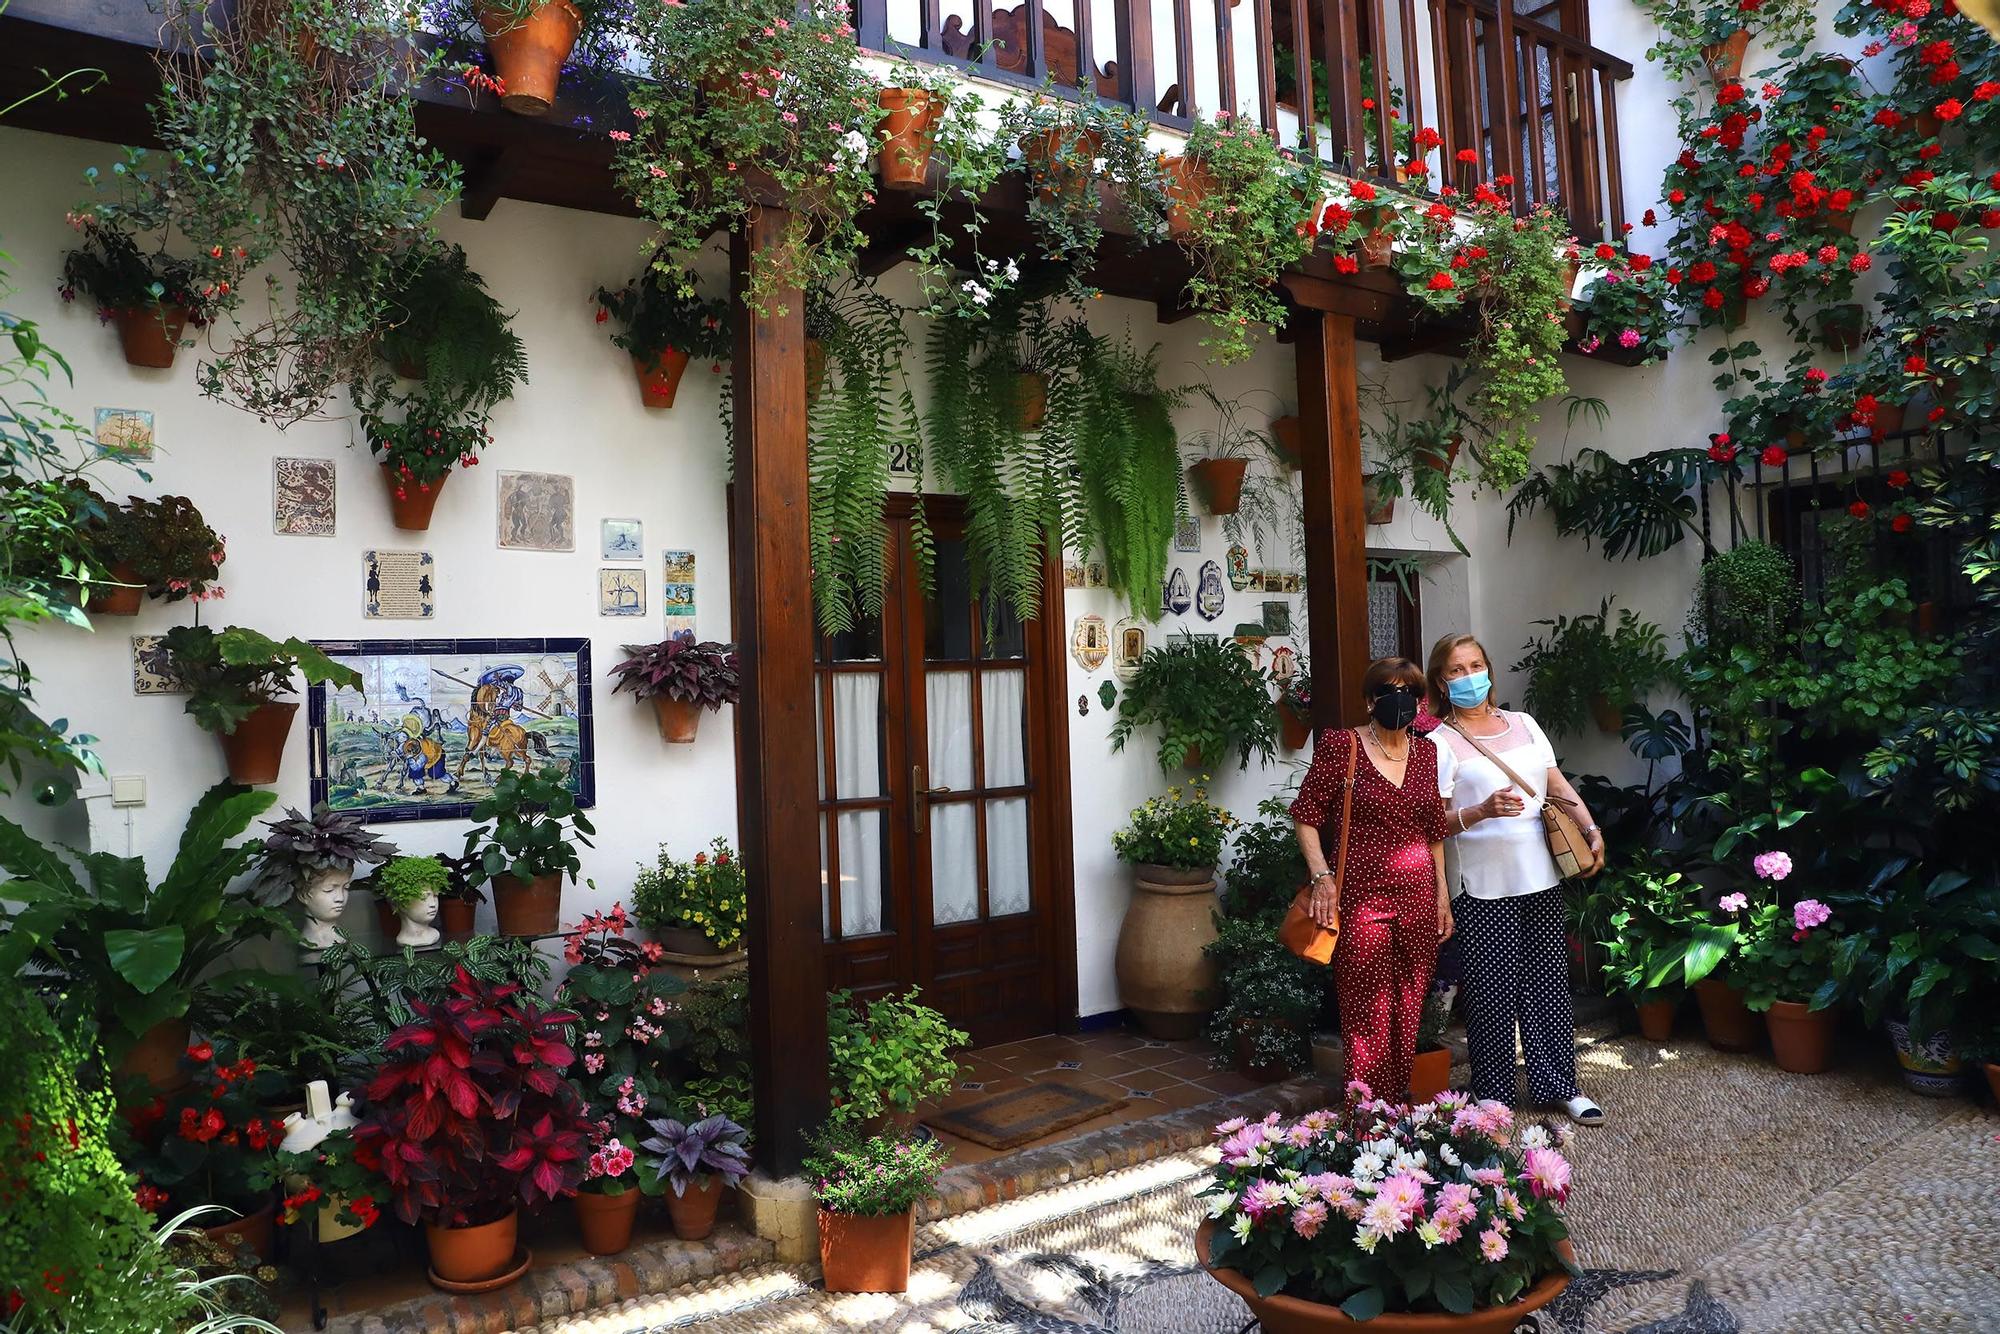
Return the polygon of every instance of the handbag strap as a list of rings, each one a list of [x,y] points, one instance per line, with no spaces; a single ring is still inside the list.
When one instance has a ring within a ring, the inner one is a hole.
[[[1535,789],[1527,783],[1491,749],[1467,730],[1453,729],[1485,757],[1498,767],[1513,784],[1531,795],[1535,795]],[[1571,804],[1567,799],[1557,796],[1552,790],[1544,800],[1567,806]]]
[[[1355,780],[1360,749],[1359,731],[1348,729],[1351,748],[1346,770],[1340,833],[1334,870],[1334,883],[1337,894],[1344,883],[1344,868],[1348,847]]]

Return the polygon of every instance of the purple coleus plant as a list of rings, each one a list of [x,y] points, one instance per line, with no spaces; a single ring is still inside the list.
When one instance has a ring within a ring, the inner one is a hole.
[[[666,1179],[677,1197],[682,1196],[690,1183],[699,1186],[704,1177],[719,1176],[727,1185],[734,1185],[749,1173],[751,1164],[747,1149],[748,1131],[727,1117],[715,1115],[689,1125],[674,1119],[654,1119],[647,1123],[656,1134],[640,1143],[641,1148],[661,1156],[655,1161],[656,1177]]]
[[[653,645],[626,645],[625,650],[631,656],[611,669],[618,678],[614,693],[630,688],[640,700],[658,697],[695,704],[710,711],[739,701],[741,692],[739,657],[733,646],[713,641],[694,643],[672,639]]]

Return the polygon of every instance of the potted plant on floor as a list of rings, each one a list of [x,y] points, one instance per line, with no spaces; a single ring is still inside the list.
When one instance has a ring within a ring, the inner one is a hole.
[[[1599,880],[1596,889],[1608,906],[1607,929],[1598,943],[1605,955],[1603,970],[1607,992],[1627,998],[1635,1005],[1640,1031],[1649,1041],[1669,1041],[1686,983],[1686,960],[1699,913],[1692,884],[1679,873],[1643,860],[1607,872]]]
[[[281,1119],[265,1111],[282,1089],[278,1073],[240,1056],[231,1040],[219,1038],[187,1046],[181,1059],[187,1082],[180,1090],[133,1110],[126,1119],[131,1141],[120,1157],[131,1167],[154,1212],[169,1216],[187,1208],[215,1206],[233,1216],[200,1229],[216,1239],[239,1239],[265,1261],[273,1259],[278,1145],[284,1134]]]
[[[389,938],[392,928],[394,944],[408,948],[425,948],[437,944],[441,933],[434,923],[440,911],[441,897],[449,882],[449,872],[433,857],[397,857],[370,878],[379,900],[389,912],[393,928],[385,926],[384,937]]]
[[[533,773],[504,771],[497,777],[491,793],[474,807],[472,819],[489,822],[466,833],[465,856],[478,855],[481,868],[492,884],[501,935],[542,935],[555,933],[559,921],[562,880],[576,880],[581,864],[576,846],[593,847],[590,836],[597,831],[582,810],[561,766],[548,765]]]
[[[674,406],[679,383],[691,359],[708,360],[716,371],[731,355],[730,311],[726,302],[703,300],[696,294],[692,276],[671,277],[652,266],[639,279],[616,291],[600,288],[596,294],[599,322],[614,318],[621,326],[611,341],[630,355],[646,407],[666,409]]]
[[[610,669],[617,678],[613,694],[630,688],[637,699],[652,701],[663,741],[684,745],[696,739],[701,711],[719,711],[722,705],[738,703],[741,695],[740,662],[734,646],[712,641],[693,643],[670,638],[655,645],[625,645],[628,658]]]
[[[169,495],[155,500],[132,496],[124,506],[104,505],[103,518],[87,525],[87,537],[96,563],[109,573],[107,583],[93,582],[86,609],[93,614],[134,615],[145,596],[171,603],[185,598],[200,602],[224,596],[216,581],[226,557],[226,540],[214,531],[188,498]]]
[[[288,807],[282,819],[265,822],[269,831],[256,858],[260,881],[280,903],[315,894],[325,894],[350,882],[357,867],[381,865],[397,855],[394,845],[370,833],[359,815],[333,811],[326,803],[319,803],[309,816]],[[333,940],[312,938],[315,919],[308,917],[308,943],[322,948]]]
[[[713,1115],[689,1125],[674,1119],[655,1119],[648,1123],[655,1134],[641,1143],[642,1148],[659,1156],[655,1162],[655,1182],[664,1182],[669,1189],[667,1203],[676,1237],[686,1240],[702,1240],[711,1234],[724,1189],[735,1187],[749,1172],[752,1164],[747,1151],[748,1132],[725,1116]]]
[[[911,1141],[883,1134],[861,1139],[842,1123],[835,1123],[821,1133],[804,1167],[818,1201],[818,1235],[825,1289],[830,1292],[905,1292],[908,1286],[917,1205],[934,1193],[949,1152],[935,1139]]]
[[[89,212],[72,215],[84,235],[82,245],[64,256],[61,296],[68,302],[81,294],[93,302],[102,321],[116,323],[125,357],[129,365],[154,369],[171,369],[184,327],[192,321],[199,328],[207,323],[209,303],[199,290],[204,285],[193,263],[171,258],[162,251],[144,254],[131,234]]]
[[[1148,649],[1118,704],[1118,717],[1109,734],[1113,751],[1120,751],[1136,728],[1157,724],[1161,731],[1157,754],[1162,770],[1194,769],[1225,762],[1231,748],[1237,752],[1240,769],[1246,769],[1253,754],[1267,761],[1273,757],[1276,740],[1273,709],[1266,675],[1233,642],[1197,639]]]
[[[1458,989],[1457,982],[1435,979],[1427,990],[1417,1028],[1409,1094],[1411,1104],[1427,1103],[1448,1089],[1452,1062],[1451,1052],[1445,1043],[1445,1031],[1449,1023]]]
[[[564,1074],[574,1059],[563,1030],[579,1021],[577,1014],[545,1009],[514,986],[484,982],[460,968],[446,998],[413,1004],[417,1017],[388,1037],[381,1062],[365,1090],[366,1113],[353,1134],[362,1165],[378,1171],[399,1217],[407,1224],[424,1223],[434,1284],[462,1291],[491,1289],[515,1280],[532,1258],[518,1246],[518,1207],[534,1208],[574,1194],[585,1173],[591,1126],[584,1103]]]
[[[213,965],[246,941],[294,934],[284,915],[231,888],[258,851],[255,843],[230,843],[275,802],[275,795],[224,782],[205,793],[190,812],[177,853],[156,885],[141,858],[96,853],[87,858],[39,843],[19,826],[0,818],[0,865],[13,879],[0,909],[8,928],[0,937],[0,974],[12,976],[30,962],[72,981],[76,997],[90,1006],[115,1071],[162,1088],[176,1083],[188,1037],[187,1015]]]
[[[949,1094],[959,1071],[953,1052],[969,1044],[968,1034],[952,1027],[939,1012],[918,1002],[922,989],[913,987],[904,993],[858,1003],[846,989],[828,993],[829,1086],[833,1091],[831,1122],[855,1126],[861,1134],[908,1135],[916,1129],[919,1104]]]
[[[675,859],[662,844],[654,866],[641,866],[632,891],[634,916],[664,949],[685,957],[718,956],[738,949],[747,920],[747,879],[741,862],[725,838],[718,837],[689,863]]]
[[[1511,1111],[1499,1103],[1470,1104],[1464,1094],[1443,1094],[1434,1109],[1414,1111],[1371,1100],[1365,1086],[1350,1082],[1345,1111],[1316,1111],[1290,1124],[1230,1120],[1216,1128],[1221,1160],[1204,1195],[1213,1201],[1196,1235],[1196,1256],[1213,1277],[1241,1297],[1268,1331],[1304,1331],[1361,1322],[1385,1332],[1428,1330],[1507,1331],[1560,1295],[1578,1269],[1560,1208],[1569,1190],[1570,1166],[1559,1150],[1568,1128],[1529,1127],[1516,1138]],[[1371,1169],[1386,1141],[1406,1166],[1385,1175]]]
[[[1791,874],[1792,859],[1782,851],[1767,851],[1755,857],[1755,870],[1770,896],[1747,911],[1743,942],[1732,964],[1731,979],[1741,988],[1747,1009],[1763,1013],[1776,1063],[1789,1073],[1816,1074],[1829,1069],[1835,1016],[1831,1006],[1839,999],[1842,988],[1831,976],[1831,956],[1842,931],[1825,904],[1807,897],[1785,906],[1776,886]]]
[[[1134,869],[1134,888],[1121,927],[1114,962],[1121,1001],[1150,1036],[1171,1040],[1187,1039],[1199,1031],[1217,973],[1204,948],[1218,937],[1213,918],[1216,867],[1236,819],[1227,811],[1209,803],[1206,788],[1198,786],[1186,794],[1177,785],[1132,811],[1129,825],[1112,836],[1115,854]]]
[[[573,1202],[585,1250],[595,1256],[619,1254],[628,1248],[640,1204],[644,1197],[635,1171],[636,1153],[615,1135],[601,1135],[593,1141],[584,1176]]]
[[[293,674],[302,675],[307,684],[362,689],[360,673],[334,661],[313,645],[294,637],[279,642],[253,630],[231,626],[219,632],[200,625],[175,627],[162,637],[172,677],[188,696],[183,710],[220,740],[231,779],[244,784],[268,784],[277,781],[284,748],[298,704],[278,697],[294,692]]]
[[[1310,1036],[1325,996],[1325,971],[1290,954],[1275,938],[1275,923],[1262,919],[1217,916],[1216,938],[1202,948],[1215,969],[1215,1004],[1207,1019],[1206,1034],[1216,1048],[1215,1064],[1232,1064],[1243,1074],[1264,1083],[1274,1083],[1311,1066]]]

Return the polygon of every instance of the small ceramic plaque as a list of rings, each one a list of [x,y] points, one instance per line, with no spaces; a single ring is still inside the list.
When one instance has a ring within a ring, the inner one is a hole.
[[[276,535],[333,536],[335,532],[335,465],[332,459],[278,457],[273,460],[273,521]]]
[[[1211,559],[1200,567],[1196,597],[1196,610],[1204,620],[1216,620],[1222,615],[1226,598],[1223,575],[1219,564]]]
[[[1282,683],[1291,681],[1298,671],[1299,657],[1296,649],[1288,645],[1276,647],[1272,652],[1271,673],[1274,679]]]
[[[1088,673],[1093,673],[1103,665],[1109,653],[1109,634],[1103,617],[1095,614],[1087,614],[1077,618],[1071,640],[1072,654],[1077,663]]]
[[[1112,666],[1114,674],[1119,680],[1129,682],[1137,674],[1141,661],[1148,647],[1148,633],[1146,625],[1137,619],[1128,617],[1119,621],[1112,629]]]
[[[641,520],[607,518],[600,521],[601,559],[608,561],[639,561],[643,559],[643,526]]]
[[[696,638],[696,554],[687,550],[668,550],[663,552],[662,606],[665,638],[693,642]]]
[[[1240,543],[1229,547],[1226,553],[1229,585],[1237,591],[1243,591],[1249,587],[1251,580],[1251,574],[1248,563],[1250,553]]]
[[[131,635],[133,694],[140,695],[187,693],[172,675],[169,655],[164,646],[163,636],[159,635]]]
[[[500,548],[545,551],[573,551],[576,547],[574,485],[572,477],[548,472],[498,472],[497,541]]]
[[[616,617],[635,617],[644,615],[646,610],[646,578],[643,570],[635,569],[601,568],[598,575],[599,616]]]
[[[1264,626],[1267,634],[1274,636],[1289,634],[1291,625],[1291,608],[1289,603],[1278,601],[1265,601],[1262,605]]]
[[[434,611],[434,564],[431,552],[370,550],[364,553],[366,592],[364,614],[369,619],[431,619]]]
[[[1199,520],[1192,516],[1177,521],[1173,542],[1173,550],[1180,553],[1198,553],[1201,549],[1201,537]]]
[[[155,448],[155,420],[153,411],[133,408],[100,408],[94,408],[94,439],[100,453],[106,457],[135,461],[152,460]]]
[[[1099,686],[1098,696],[1100,707],[1106,710],[1111,709],[1117,697],[1117,689],[1112,681],[1107,680]]]
[[[1188,578],[1183,568],[1177,566],[1171,570],[1166,580],[1163,601],[1163,610],[1176,615],[1184,614],[1192,607],[1193,600]]]
[[[1090,561],[1085,563],[1085,588],[1104,588],[1107,584],[1105,565],[1100,561]]]
[[[1068,589],[1080,589],[1085,587],[1085,574],[1083,561],[1066,560],[1063,565],[1063,588]]]

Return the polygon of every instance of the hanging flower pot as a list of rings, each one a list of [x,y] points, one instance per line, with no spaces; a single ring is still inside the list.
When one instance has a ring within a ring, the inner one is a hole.
[[[665,1197],[675,1235],[684,1240],[703,1240],[713,1232],[725,1185],[721,1176],[710,1176],[705,1185],[686,1184],[682,1193],[676,1196],[669,1188]]]
[[[1899,403],[1878,402],[1875,414],[1874,427],[1886,436],[1896,435],[1902,431],[1905,423],[1906,405]]]
[[[427,371],[425,352],[420,348],[401,351],[391,363],[393,371],[399,378],[420,381],[426,379]]]
[[[1210,513],[1219,516],[1235,514],[1239,508],[1247,463],[1246,459],[1206,459],[1192,465],[1190,472],[1203,496]]]
[[[1934,111],[1927,109],[1915,113],[1911,123],[1916,133],[1921,138],[1934,139],[1942,132],[1943,122]]]
[[[1822,217],[1828,231],[1836,234],[1849,236],[1853,234],[1855,209],[1851,208],[1841,211],[1827,211]]]
[[[1395,504],[1395,495],[1383,494],[1377,481],[1378,475],[1370,474],[1363,477],[1364,518],[1367,524],[1376,526],[1385,525],[1393,521]]]
[[[493,878],[493,895],[500,936],[537,936],[554,934],[558,930],[561,895],[561,872],[550,872],[525,880],[508,873]]]
[[[689,744],[696,740],[701,714],[701,707],[693,701],[671,699],[662,695],[652,697],[662,740],[671,744]]]
[[[426,485],[403,477],[393,465],[384,462],[380,467],[388,492],[393,526],[402,531],[428,531],[440,492],[451,474],[446,474]]]
[[[1831,1066],[1831,1046],[1834,1029],[1834,1012],[1826,1009],[1814,1011],[1802,1003],[1779,1000],[1773,1002],[1764,1018],[1778,1068],[1792,1073],[1815,1074],[1825,1072]]]
[[[1720,41],[1703,45],[1702,56],[1713,81],[1719,85],[1738,79],[1741,75],[1750,34],[1747,30],[1739,28]]]
[[[1385,227],[1377,226],[1362,234],[1358,242],[1362,267],[1366,269],[1382,269],[1390,267],[1393,257],[1393,236]]]
[[[1888,1020],[1885,1024],[1896,1054],[1905,1084],[1913,1091],[1926,1096],[1954,1096],[1960,1091],[1963,1073],[1963,1059],[1955,1052],[1948,1032],[1931,1033],[1920,1037],[1912,1034],[1905,1020]]]
[[[1988,1061],[1982,1064],[1983,1071],[1987,1082],[1990,1094],[1996,1106],[2000,1106],[2000,1063]]]
[[[1757,1042],[1755,1021],[1743,1002],[1739,991],[1712,975],[1695,984],[1694,989],[1709,1043],[1720,1051],[1747,1052],[1755,1049]]]
[[[1439,1047],[1420,1051],[1414,1053],[1410,1082],[1410,1101],[1414,1104],[1429,1102],[1449,1087],[1452,1058],[1448,1048]]]
[[[574,1198],[575,1211],[584,1247],[593,1255],[602,1256],[621,1253],[629,1247],[642,1193],[629,1187],[617,1195],[590,1191],[580,1192]]]
[[[429,1276],[435,1286],[461,1291],[485,1291],[513,1282],[527,1266],[518,1246],[518,1213],[510,1209],[506,1215],[490,1222],[466,1227],[448,1227],[427,1223],[425,1234],[430,1256]]]
[[[1299,750],[1305,748],[1311,740],[1311,720],[1290,697],[1281,697],[1277,703],[1281,744],[1287,750]]]
[[[899,1293],[907,1291],[914,1235],[914,1209],[888,1216],[849,1215],[822,1209],[818,1210],[819,1244],[825,1291],[837,1293]]]
[[[179,340],[188,318],[188,309],[179,305],[155,303],[143,306],[120,308],[113,313],[125,358],[130,365],[144,368],[169,369],[174,365]]]
[[[1185,236],[1193,231],[1208,197],[1215,189],[1214,175],[1204,166],[1181,154],[1165,158],[1162,164],[1165,187],[1168,198],[1167,221],[1169,236]]]
[[[1655,994],[1650,998],[1637,1001],[1635,1006],[1641,1035],[1649,1041],[1664,1042],[1671,1039],[1681,1000],[1679,995],[1664,997]]]
[[[1866,323],[1863,308],[1858,304],[1847,304],[1830,308],[1821,314],[1819,328],[1820,342],[1830,350],[1852,352],[1861,345]]]
[[[1147,1035],[1168,1041],[1193,1038],[1203,1021],[1216,975],[1216,964],[1204,952],[1204,946],[1218,937],[1213,918],[1215,880],[1213,868],[1182,869],[1141,863],[1134,867],[1134,889],[1120,929],[1115,955],[1115,972],[1120,1000]]]
[[[146,591],[146,581],[140,578],[129,561],[120,561],[114,565],[108,573],[111,584],[94,585],[86,602],[86,610],[93,615],[135,616],[140,608]]]
[[[524,116],[544,116],[556,98],[562,67],[566,63],[582,28],[582,11],[570,0],[542,0],[525,16],[517,20],[504,9],[482,6],[477,13],[504,92],[500,101],[506,109]]]
[[[1102,150],[1102,133],[1093,129],[1078,130],[1069,126],[1052,126],[1044,130],[1024,136],[1019,142],[1024,161],[1029,165],[1031,175],[1046,178],[1048,164],[1061,157],[1073,161],[1080,156],[1086,164],[1095,162]],[[1065,193],[1080,193],[1094,187],[1095,175],[1086,167],[1061,184]],[[1057,198],[1057,184],[1052,181],[1037,188],[1038,198],[1045,203],[1054,203]],[[1078,144],[1073,154],[1067,150],[1073,136]]]
[[[649,363],[634,356],[633,365],[641,388],[643,405],[649,408],[669,409],[674,406],[678,388],[690,358],[686,351],[669,347],[661,352]]]
[[[283,750],[298,707],[297,702],[271,701],[260,705],[231,732],[218,734],[224,753],[228,772],[233,781],[247,785],[262,785],[276,782],[280,771]]]
[[[1035,371],[1019,371],[1016,377],[1017,426],[1022,430],[1035,430],[1040,428],[1046,417],[1048,389],[1048,379],[1043,373]]]
[[[1622,712],[1609,696],[1600,692],[1592,695],[1588,702],[1589,711],[1597,728],[1602,732],[1608,734],[1618,734],[1622,726]]]
[[[914,189],[923,186],[934,144],[936,127],[944,112],[944,98],[926,89],[893,87],[881,89],[877,95],[878,106],[886,113],[877,128],[882,140],[878,156],[878,164],[884,186],[896,189]]]
[[[1288,467],[1295,471],[1302,467],[1301,419],[1293,414],[1272,419],[1271,434],[1276,450]]]
[[[1449,472],[1455,463],[1463,444],[1462,436],[1453,435],[1449,440],[1446,450],[1441,453],[1433,448],[1420,448],[1415,453],[1415,462],[1438,472]]]
[[[127,1050],[116,1066],[114,1084],[129,1078],[142,1078],[154,1092],[170,1093],[186,1086],[191,1081],[180,1061],[189,1043],[190,1029],[186,1018],[173,1018],[160,1021],[149,1027]]]

